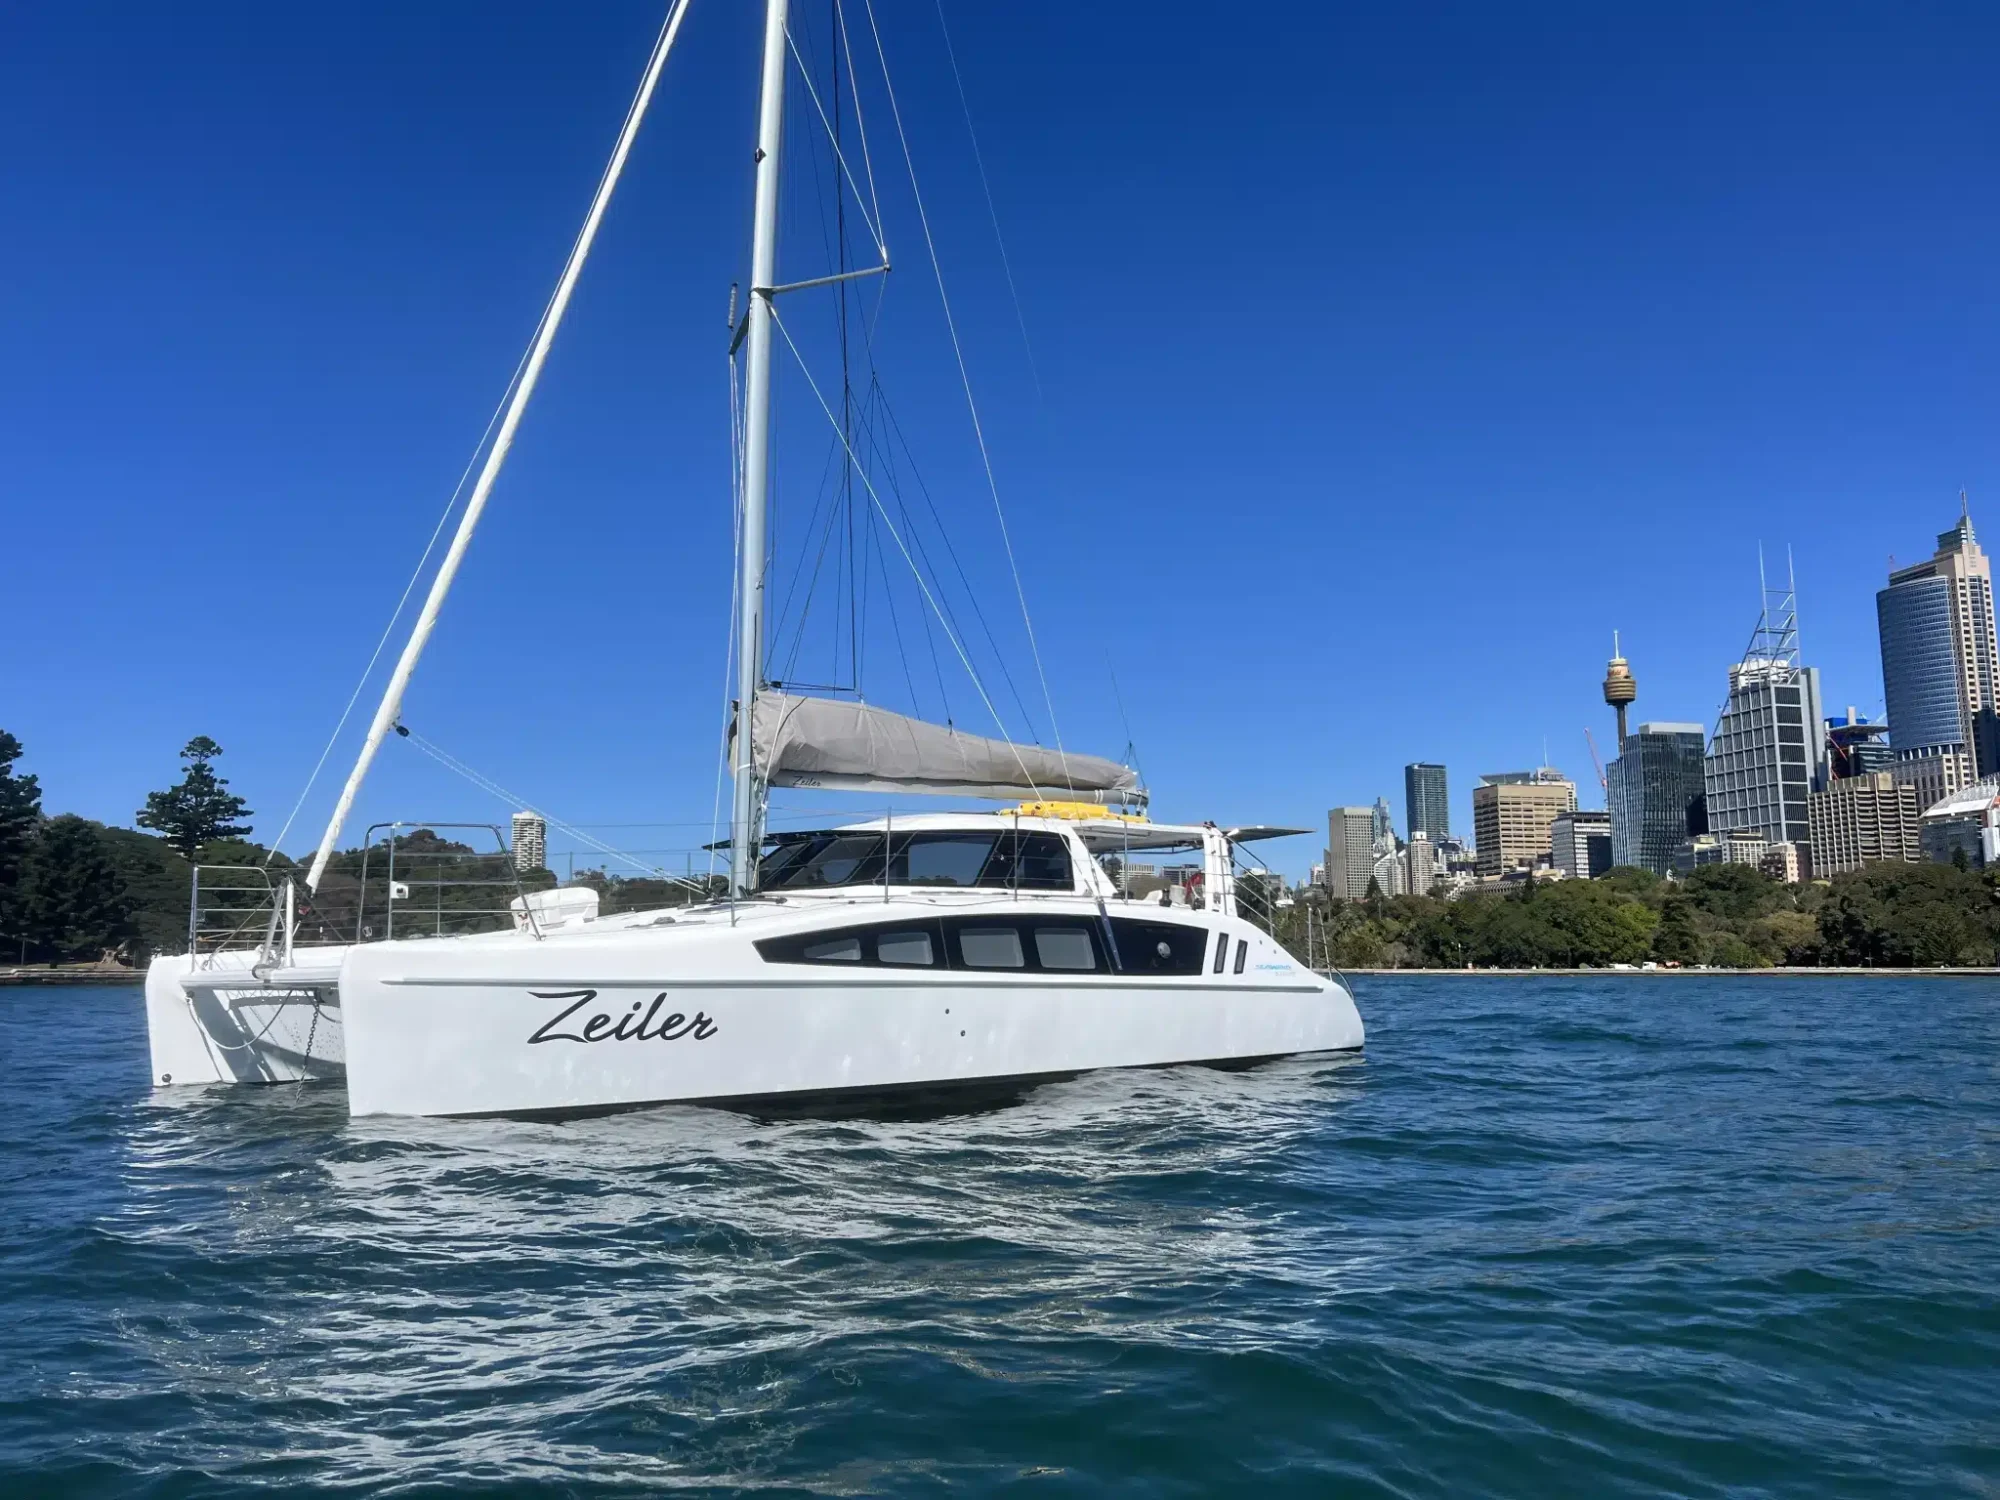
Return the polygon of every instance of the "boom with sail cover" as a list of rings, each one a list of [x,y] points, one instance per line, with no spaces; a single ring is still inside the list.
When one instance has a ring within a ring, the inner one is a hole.
[[[870,792],[951,795],[1006,801],[1051,794],[1108,804],[1143,804],[1147,799],[1136,771],[1112,760],[973,735],[859,702],[766,691],[756,695],[752,716],[752,744],[756,773],[765,785]],[[732,731],[732,764],[738,758]]]

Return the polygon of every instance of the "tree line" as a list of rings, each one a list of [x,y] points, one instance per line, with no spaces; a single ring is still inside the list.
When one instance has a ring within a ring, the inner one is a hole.
[[[67,814],[45,815],[38,776],[20,770],[23,748],[16,736],[0,730],[0,964],[117,961],[142,963],[154,954],[187,951],[195,865],[204,867],[200,920],[204,944],[250,946],[261,940],[268,917],[270,883],[304,872],[290,858],[253,842],[252,811],[216,769],[222,747],[201,735],[182,748],[180,779],[148,796],[128,829]],[[336,852],[314,894],[299,894],[298,939],[302,942],[350,942],[360,938],[449,934],[493,929],[511,922],[508,905],[518,893],[554,887],[557,878],[547,870],[516,872],[511,855],[494,845],[482,850],[427,828],[413,828],[366,847]],[[602,913],[678,905],[701,897],[682,882],[585,870],[575,880],[598,889]]]
[[[1272,911],[1274,932],[1300,960],[1349,968],[1559,968],[1652,962],[1741,968],[1815,964],[1859,967],[1988,966],[2000,961],[2000,878],[1959,865],[1887,863],[1795,888],[1740,865],[1706,866],[1675,882],[1627,867],[1593,881],[1531,882],[1505,893],[1334,900],[1310,888]],[[287,857],[251,842],[253,813],[216,770],[222,747],[200,735],[182,748],[180,779],[148,796],[128,829],[65,814],[45,816],[38,778],[18,769],[24,751],[16,736],[0,730],[0,962],[143,961],[152,954],[186,950],[193,865],[242,867],[246,891],[297,868]],[[506,904],[517,891],[551,888],[556,878],[546,870],[516,874],[509,857],[416,829],[394,837],[395,892],[386,845],[337,853],[300,915],[301,941],[347,941],[390,934],[407,935],[482,930],[506,919]],[[598,889],[605,914],[701,899],[680,882],[582,871],[575,881]],[[1271,903],[1255,875],[1244,881],[1245,907],[1261,911]],[[226,870],[213,907],[228,917]],[[245,923],[254,917],[254,898],[242,897]]]
[[[147,797],[129,829],[109,826],[71,814],[44,815],[39,778],[18,769],[24,750],[17,736],[0,729],[0,960],[47,962],[133,958],[175,947],[184,933],[191,866],[196,857],[246,864],[263,853],[245,843],[251,812],[213,767],[222,747],[201,735],[183,747],[180,779]]]
[[[1703,866],[1684,879],[1666,880],[1642,870],[1620,867],[1595,880],[1531,881],[1512,891],[1467,893],[1453,900],[1429,896],[1335,900],[1311,889],[1275,911],[1275,933],[1299,959],[1346,968],[1563,968],[1645,964],[1741,968],[1814,965],[1845,967],[1991,966],[2000,961],[2000,880],[1957,864],[1884,862],[1819,882],[1790,887],[1742,864]]]

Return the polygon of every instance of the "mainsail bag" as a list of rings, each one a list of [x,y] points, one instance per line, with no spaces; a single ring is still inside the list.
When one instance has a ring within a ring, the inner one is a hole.
[[[752,739],[756,773],[769,785],[852,791],[953,795],[998,800],[1049,797],[1114,804],[1143,803],[1146,799],[1135,770],[1107,759],[973,735],[863,703],[772,692],[755,698]],[[735,764],[735,730],[731,730],[731,762]]]

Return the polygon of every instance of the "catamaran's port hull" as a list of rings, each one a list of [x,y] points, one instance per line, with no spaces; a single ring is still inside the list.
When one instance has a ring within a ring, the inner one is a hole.
[[[312,982],[279,986],[267,985],[249,970],[255,954],[225,954],[196,965],[185,957],[158,957],[149,968],[145,988],[152,1083],[158,1086],[337,1079],[344,1075],[344,1037],[334,969],[302,978]]]

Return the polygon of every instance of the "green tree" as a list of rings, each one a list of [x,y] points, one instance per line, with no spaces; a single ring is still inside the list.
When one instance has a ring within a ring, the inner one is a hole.
[[[1820,932],[1818,923],[1812,915],[1802,911],[1778,910],[1751,922],[1745,929],[1745,939],[1769,964],[1810,965],[1820,961]]]
[[[206,736],[197,736],[186,744],[180,757],[189,764],[181,780],[169,788],[149,794],[145,806],[135,818],[139,827],[155,830],[190,863],[196,860],[203,845],[213,840],[242,837],[251,831],[247,819],[252,816],[243,799],[227,791],[227,781],[216,774],[211,763],[223,753],[221,747]]]
[[[1694,903],[1685,896],[1675,895],[1665,901],[1654,937],[1653,955],[1662,962],[1699,963],[1705,950],[1702,935],[1696,920]]]
[[[99,833],[130,899],[135,938],[131,951],[141,960],[157,953],[181,951],[186,947],[190,893],[190,869],[185,859],[159,839],[126,828],[105,827]]]
[[[1643,868],[1631,866],[1618,866],[1608,871],[1592,883],[1601,887],[1621,894],[1648,900],[1656,895],[1663,883],[1660,876]]]
[[[39,785],[36,776],[16,773],[14,767],[22,753],[22,746],[13,734],[0,730],[0,939],[7,940],[5,946],[16,947],[25,933],[26,918],[22,902],[23,869],[35,841],[41,817]]]
[[[1650,908],[1587,881],[1562,881],[1549,884],[1534,904],[1535,917],[1543,930],[1548,963],[1560,967],[1594,966],[1643,960],[1650,951],[1657,918]]]
[[[1730,923],[1740,922],[1774,909],[1784,900],[1784,887],[1750,866],[1730,863],[1698,867],[1686,880],[1683,888],[1687,897],[1701,912]]]
[[[1994,963],[2000,920],[1992,889],[1977,875],[1946,864],[1882,862],[1836,878],[1818,914],[1826,960],[1834,964],[1899,967],[1915,965],[1977,965]]]
[[[132,901],[101,827],[75,815],[61,815],[46,823],[29,861],[25,884],[29,938],[38,956],[59,960],[98,960],[122,948],[135,936]]]

